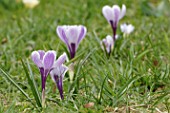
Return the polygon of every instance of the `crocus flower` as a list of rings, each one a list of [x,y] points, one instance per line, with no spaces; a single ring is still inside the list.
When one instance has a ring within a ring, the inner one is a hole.
[[[70,53],[71,60],[73,57],[74,59],[74,57],[76,53],[77,47],[78,49],[79,44],[81,41],[85,36],[87,31],[85,26],[79,25],[73,25],[69,26],[68,24],[68,26],[64,25],[65,26],[58,26],[56,31],[59,37],[67,46]]]
[[[122,9],[119,9],[121,8],[117,5],[113,5],[113,7],[107,6],[107,5],[103,7],[102,12],[104,16],[111,25],[113,32],[113,39],[115,42],[116,38],[116,32],[118,23],[121,18],[123,18],[126,12],[126,6],[124,5],[122,5]]]
[[[33,8],[39,4],[39,0],[23,0],[24,5],[27,7],[32,9]]]
[[[134,31],[134,26],[130,24],[128,24],[128,25],[124,23],[125,24],[121,24],[120,29],[121,27],[121,31],[125,34],[129,34]]]
[[[111,52],[113,48],[114,43],[113,38],[109,35],[107,35],[106,38],[101,41],[102,46],[103,50],[105,48],[106,52],[110,55]],[[103,47],[104,44],[104,48]]]
[[[56,58],[56,52],[52,50],[50,51],[45,52],[42,50],[38,50],[40,51],[33,51],[31,55],[31,57],[33,61],[37,66],[39,69],[41,75],[42,89],[42,106],[46,105],[45,104],[45,85],[48,74],[49,74],[53,67],[54,62]]]
[[[50,73],[52,79],[56,84],[60,94],[61,99],[64,99],[63,92],[63,80],[64,76],[68,69],[65,65],[62,64],[65,62],[67,55],[66,57],[66,53],[65,53],[59,57],[58,60],[56,60],[53,66],[53,69]]]

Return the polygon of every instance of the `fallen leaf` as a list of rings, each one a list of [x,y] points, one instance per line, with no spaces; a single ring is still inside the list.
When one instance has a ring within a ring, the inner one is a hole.
[[[90,102],[84,105],[85,108],[90,108],[94,106],[94,103],[92,102]]]
[[[1,42],[1,44],[3,44],[7,43],[8,39],[7,41],[7,38],[3,38]]]

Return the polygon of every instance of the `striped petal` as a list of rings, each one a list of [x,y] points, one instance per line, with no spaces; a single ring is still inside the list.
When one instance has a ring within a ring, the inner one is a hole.
[[[54,68],[59,66],[63,64],[66,60],[67,56],[66,53],[63,53],[55,62],[53,68],[54,66]]]
[[[102,12],[104,16],[107,20],[110,24],[111,19],[112,20],[114,20],[114,13],[111,7],[109,6],[104,6],[102,10]]]
[[[80,30],[79,36],[78,39],[77,43],[78,45],[85,36],[87,31],[87,30],[85,26],[79,26]]]
[[[36,51],[33,51],[31,55],[31,57],[33,61],[39,68],[43,67],[43,66],[42,62],[40,58],[40,54]]]
[[[66,35],[68,38],[67,37],[69,44],[74,43],[75,45],[78,39],[79,33],[79,31],[78,26],[68,26],[68,29],[66,31]]]
[[[123,18],[126,12],[126,7],[123,3],[121,13],[119,17],[119,19]]]
[[[41,50],[38,50],[38,52],[40,56],[40,60],[43,60],[44,54],[45,56],[45,51]]]
[[[65,32],[66,28],[66,26],[58,26],[56,30],[57,33],[59,37],[64,43],[68,45],[68,39]]]
[[[46,52],[43,59],[44,69],[46,70],[50,70],[52,67],[56,58],[56,52],[54,51],[50,51]]]
[[[113,20],[116,24],[116,26],[119,20],[120,12],[120,7],[118,5],[114,5],[112,8],[114,13],[114,20]]]

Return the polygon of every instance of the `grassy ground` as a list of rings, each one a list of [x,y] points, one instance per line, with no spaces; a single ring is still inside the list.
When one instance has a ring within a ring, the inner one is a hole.
[[[77,58],[75,68],[76,77],[75,82],[76,84],[72,87],[77,90],[77,94],[69,93],[70,84],[67,73],[64,82],[64,90],[65,100],[61,102],[57,89],[55,93],[53,82],[49,76],[46,84],[47,106],[43,110],[44,113],[49,112],[132,112],[136,113],[143,112],[143,113],[150,112],[170,112],[170,64],[170,52],[170,32],[169,28],[170,18],[169,10],[170,4],[169,0],[162,0],[156,2],[153,0],[120,0],[54,0],[41,0],[40,4],[35,8],[31,10],[25,8],[21,2],[16,2],[13,0],[0,0],[0,66],[5,72],[10,74],[22,89],[33,98],[32,93],[27,81],[21,62],[21,57],[25,63],[27,58],[34,73],[38,88],[41,92],[41,85],[40,76],[37,68],[30,59],[30,55],[32,51],[42,49],[47,51],[52,49],[57,51],[58,56],[62,54],[66,49],[66,47],[56,34],[56,29],[57,25],[71,24],[82,24],[86,26],[88,31],[86,36],[79,46],[76,56],[82,55]],[[119,25],[125,22],[133,24],[135,27],[135,31],[131,34],[129,36],[123,37],[119,28],[117,32],[122,37],[116,41],[114,50],[109,59],[100,47],[100,40],[104,38],[107,34],[112,34],[111,27],[103,16],[101,12],[103,5],[111,5],[116,4],[120,5],[125,4],[127,7],[127,12],[125,17],[120,21]],[[7,79],[1,71],[0,74],[0,112],[39,112]],[[90,108],[85,108],[84,105],[90,102],[95,104]]]

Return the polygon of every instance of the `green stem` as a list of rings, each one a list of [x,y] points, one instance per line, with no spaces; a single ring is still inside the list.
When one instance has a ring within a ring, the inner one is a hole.
[[[44,109],[45,105],[45,90],[43,88],[42,93],[42,106]]]

